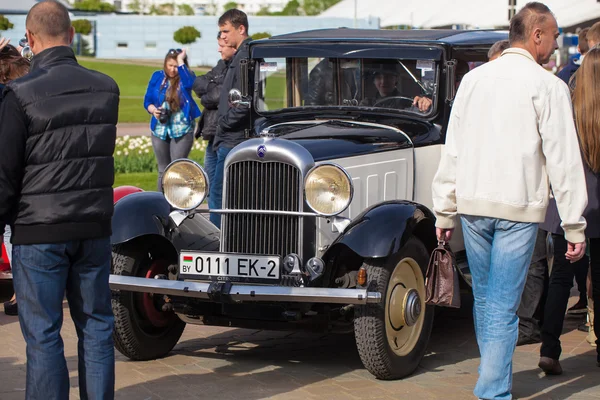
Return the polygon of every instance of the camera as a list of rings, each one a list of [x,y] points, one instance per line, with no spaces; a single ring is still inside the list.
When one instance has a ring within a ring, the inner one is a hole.
[[[171,114],[170,110],[164,108],[160,108],[160,113],[158,117],[158,121],[162,124],[167,124],[171,115]]]

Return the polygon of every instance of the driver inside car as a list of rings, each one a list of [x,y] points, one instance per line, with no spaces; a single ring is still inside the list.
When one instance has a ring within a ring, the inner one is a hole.
[[[393,108],[401,109],[410,107],[410,103],[407,102],[408,99],[401,99],[401,94],[397,88],[398,80],[396,65],[384,63],[379,65],[373,73],[373,82],[377,91],[374,97],[363,99],[360,104],[362,106]]]

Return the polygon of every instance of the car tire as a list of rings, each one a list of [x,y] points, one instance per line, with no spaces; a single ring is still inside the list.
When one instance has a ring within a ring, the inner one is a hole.
[[[425,305],[425,289],[424,278],[429,258],[428,251],[421,241],[413,237],[409,239],[403,248],[396,254],[384,259],[366,259],[363,264],[367,271],[368,287],[370,291],[378,291],[383,295],[380,303],[357,306],[355,312],[354,329],[357,348],[362,362],[366,369],[378,379],[386,380],[399,379],[409,375],[417,368],[425,353],[434,320],[434,307]]]
[[[130,359],[138,361],[151,360],[164,357],[171,351],[181,337],[186,324],[172,311],[164,312],[156,307],[153,307],[155,300],[152,294],[115,290],[112,294],[112,306],[114,317],[114,325],[113,336],[115,347],[119,352]],[[113,246],[112,267],[112,273],[116,275],[144,277],[150,277],[166,269],[169,263],[159,259],[153,259],[149,250],[132,242]]]

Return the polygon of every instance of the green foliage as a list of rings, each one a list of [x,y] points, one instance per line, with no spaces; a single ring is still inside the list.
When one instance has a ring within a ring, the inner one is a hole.
[[[237,2],[233,1],[228,1],[223,7],[223,8],[225,11],[231,9],[237,9],[238,7],[238,6]]]
[[[194,43],[197,39],[201,37],[201,33],[197,29],[192,26],[185,26],[175,31],[173,38],[176,42],[184,45]]]
[[[182,15],[189,16],[195,15],[193,8],[190,5],[186,4],[182,4],[177,6],[178,8],[178,15]]]
[[[272,35],[270,33],[266,32],[258,32],[251,35],[251,36],[253,40],[256,40],[266,38],[270,38]]]
[[[128,5],[128,9],[133,12],[138,14],[142,13],[144,9],[144,5],[143,5],[141,0],[132,0]]]
[[[321,13],[327,9],[338,3],[341,0],[304,0],[302,6],[306,15],[312,16],[317,15]]]
[[[9,19],[5,17],[6,16],[0,14],[0,31],[4,31],[6,30],[11,29],[15,26],[9,21]]]
[[[115,10],[114,6],[107,2],[99,0],[83,0],[72,5],[75,10],[85,11],[106,12],[114,12]]]
[[[88,35],[91,33],[92,29],[92,24],[89,20],[85,19],[79,19],[81,20],[76,20],[72,21],[72,25],[74,28],[76,33],[82,34],[84,35]]]
[[[269,16],[273,14],[269,11],[269,7],[267,6],[261,6],[258,12],[256,12],[256,15],[259,16]]]
[[[296,0],[290,0],[279,14],[281,15],[288,16],[297,16],[301,15],[301,7],[300,3]]]

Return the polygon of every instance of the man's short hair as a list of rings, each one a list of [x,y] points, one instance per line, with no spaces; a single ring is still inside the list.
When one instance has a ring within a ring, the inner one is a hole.
[[[511,46],[515,43],[523,43],[527,41],[529,36],[534,28],[545,23],[548,18],[553,15],[549,8],[545,4],[537,2],[529,2],[511,19],[509,29],[509,42]]]
[[[579,32],[578,37],[578,42],[579,50],[582,55],[585,55],[589,50],[589,46],[587,40],[587,35],[590,28],[584,28]]]
[[[236,9],[229,9],[219,18],[218,23],[219,26],[225,25],[228,21],[236,30],[240,26],[244,26],[247,34],[248,30],[248,20],[247,16],[243,11]]]
[[[591,26],[588,31],[586,37],[587,41],[591,41],[596,44],[600,44],[600,22],[597,22]]]
[[[496,55],[501,53],[505,50],[510,47],[509,40],[501,40],[494,43],[489,50],[487,55],[489,60],[490,59]]]
[[[54,0],[47,0],[39,2],[32,7],[26,17],[26,27],[29,31],[43,39],[49,39],[68,40],[71,27],[71,22],[68,10],[62,3]]]

